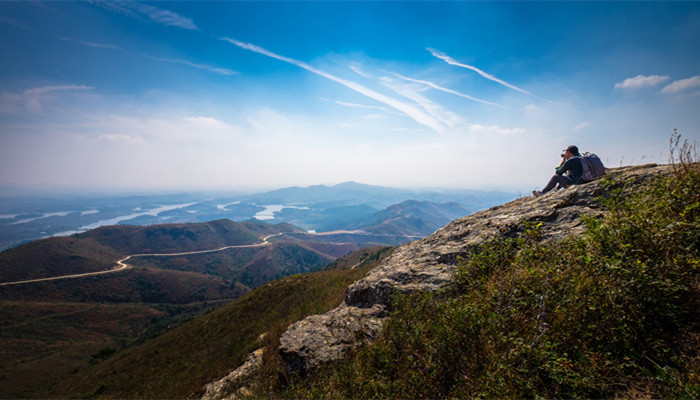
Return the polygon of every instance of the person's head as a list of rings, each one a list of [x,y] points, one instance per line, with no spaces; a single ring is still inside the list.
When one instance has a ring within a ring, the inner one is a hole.
[[[579,152],[578,147],[574,145],[570,145],[565,149],[563,150],[564,152],[563,156],[567,159],[575,156],[579,154]]]

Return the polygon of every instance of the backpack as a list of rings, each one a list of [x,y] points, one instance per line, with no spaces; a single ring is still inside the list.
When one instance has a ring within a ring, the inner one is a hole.
[[[581,182],[588,182],[596,179],[602,177],[605,173],[605,168],[602,162],[599,157],[595,154],[589,153],[585,153],[580,157],[582,165],[582,171]]]

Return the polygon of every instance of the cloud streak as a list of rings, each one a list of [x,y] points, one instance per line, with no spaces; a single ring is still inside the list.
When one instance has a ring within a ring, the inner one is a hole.
[[[320,76],[340,84],[354,91],[391,107],[403,113],[411,118],[418,123],[430,128],[439,133],[445,133],[445,126],[435,118],[410,104],[401,101],[382,94],[355,82],[340,78],[312,66],[301,61],[279,55],[254,44],[241,42],[237,40],[229,38],[222,38],[222,39],[243,49],[273,58],[299,67]]]
[[[645,87],[653,86],[661,83],[666,81],[671,78],[667,76],[663,76],[655,75],[645,76],[640,74],[635,77],[625,79],[624,81],[615,84],[614,87],[616,89],[637,89]]]
[[[342,106],[355,108],[370,109],[377,110],[381,111],[385,113],[397,115],[405,115],[402,113],[398,113],[392,110],[385,107],[370,105],[359,104],[346,102],[324,98],[320,98],[320,100],[331,102]]]
[[[238,74],[238,72],[225,68],[212,67],[207,65],[194,63],[190,61],[185,60],[164,58],[151,56],[144,54],[139,54],[140,56],[158,61],[176,64],[186,65],[194,68],[201,69],[216,73],[221,75],[225,75],[229,76]]]
[[[476,67],[466,64],[461,63],[455,60],[449,56],[437,50],[430,48],[426,49],[435,57],[440,59],[444,61],[448,64],[468,69],[473,71],[477,73],[481,76],[489,80],[493,81],[502,85],[509,88],[530,96],[534,96],[533,94],[527,91],[500,79],[491,74],[485,72],[481,70]]]
[[[61,40],[76,43],[84,46],[103,49],[119,50],[123,52],[157,61],[184,65],[199,69],[205,70],[222,75],[237,75],[238,72],[230,69],[215,67],[203,64],[198,64],[187,60],[159,57],[127,50],[114,45],[80,40],[80,39],[67,38],[63,37],[58,39]]]
[[[162,25],[176,27],[188,30],[200,30],[191,19],[180,15],[172,11],[141,3],[126,1],[122,2],[106,1],[92,1],[91,3],[111,11],[136,19],[140,19],[144,16],[152,21]]]
[[[497,106],[502,107],[500,104],[494,103],[465,94],[459,92],[451,89],[445,88],[436,84],[432,82],[410,78],[399,74],[394,74],[398,77],[407,81],[416,83],[423,84],[437,90],[441,91],[471,100],[477,102],[489,105]]]

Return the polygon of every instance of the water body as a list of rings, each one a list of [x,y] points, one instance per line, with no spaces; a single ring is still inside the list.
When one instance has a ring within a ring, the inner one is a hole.
[[[236,201],[228,204],[221,204],[216,206],[218,210],[225,211],[231,211],[227,209],[227,207],[233,205],[240,204],[240,201]]]
[[[41,216],[22,220],[11,223],[10,225],[16,225],[30,222],[45,218],[51,217],[54,216],[59,216],[64,217],[68,215],[69,214],[73,213],[73,211],[59,211],[61,212],[57,212],[45,213]]]
[[[278,212],[286,208],[301,209],[310,209],[307,207],[300,207],[287,205],[275,204],[273,205],[260,205],[261,207],[265,207],[265,209],[255,214],[254,218],[261,220],[270,220],[274,219],[274,213]]]
[[[62,232],[51,235],[52,236],[68,236],[73,234],[80,233],[103,226],[110,225],[115,225],[122,221],[128,220],[142,216],[156,216],[163,212],[186,207],[187,207],[197,203],[196,202],[188,203],[163,206],[145,211],[138,208],[133,211],[139,211],[139,212],[127,215],[98,221],[81,227],[76,230]]]

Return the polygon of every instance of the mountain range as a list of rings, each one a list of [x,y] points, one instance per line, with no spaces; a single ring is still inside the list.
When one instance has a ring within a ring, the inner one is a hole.
[[[108,225],[124,224],[143,225],[175,223],[206,222],[225,218],[237,222],[255,219],[272,223],[289,222],[305,230],[319,232],[370,228],[377,215],[388,207],[410,200],[424,203],[451,204],[444,207],[448,213],[438,220],[430,221],[421,228],[419,224],[411,229],[410,235],[426,235],[446,222],[445,217],[453,219],[516,198],[515,194],[502,192],[465,190],[406,190],[348,182],[332,186],[320,185],[305,187],[293,187],[246,195],[203,192],[121,196],[109,195],[18,195],[0,190],[0,251],[29,241],[52,236],[65,236]],[[404,226],[393,234],[407,233]],[[396,238],[391,244],[402,243]],[[452,202],[463,208],[458,210]]]

